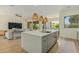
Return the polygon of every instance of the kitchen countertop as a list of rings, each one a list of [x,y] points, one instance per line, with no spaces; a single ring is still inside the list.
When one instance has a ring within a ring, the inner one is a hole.
[[[48,31],[52,31],[49,33],[43,33],[42,31],[38,30],[35,30],[31,31],[26,31],[22,33],[25,33],[38,36],[45,36],[58,31],[59,30],[46,30]]]

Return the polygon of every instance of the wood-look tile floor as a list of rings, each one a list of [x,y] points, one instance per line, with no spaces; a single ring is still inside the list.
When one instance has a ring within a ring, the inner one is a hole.
[[[75,44],[75,41],[70,39],[67,39],[61,38],[57,41],[59,42],[53,47],[51,49],[49,52],[50,53],[77,53],[79,49],[78,50],[78,46],[79,45]],[[2,37],[0,37],[0,53],[22,53],[27,52],[25,50],[21,48],[21,39],[15,39],[11,40],[5,39]]]
[[[1,37],[0,42],[0,52],[21,52],[21,40],[19,39],[14,40],[2,39]]]

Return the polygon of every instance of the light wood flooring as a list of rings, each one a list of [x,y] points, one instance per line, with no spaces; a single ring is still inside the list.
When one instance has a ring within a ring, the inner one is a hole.
[[[50,53],[78,53],[79,51],[79,44],[78,46],[77,41],[71,39],[59,38],[58,42],[54,47],[53,46],[49,52]],[[22,53],[27,52],[25,50],[21,48],[21,39],[15,39],[11,40],[5,39],[4,38],[0,36],[0,53]]]

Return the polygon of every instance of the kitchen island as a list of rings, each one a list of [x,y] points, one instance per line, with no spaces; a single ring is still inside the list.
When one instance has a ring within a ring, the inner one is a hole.
[[[49,33],[44,33],[40,31],[37,30],[33,31],[35,30],[31,31],[28,31],[22,32],[21,37],[21,42],[22,48],[26,50],[27,52],[32,53],[45,53],[49,51],[49,49],[55,45],[57,41],[58,37],[58,30],[51,30],[51,32]]]

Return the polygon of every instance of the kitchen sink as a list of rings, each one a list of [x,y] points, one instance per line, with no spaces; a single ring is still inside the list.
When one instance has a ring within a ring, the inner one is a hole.
[[[41,31],[43,33],[50,33],[52,31],[43,31],[45,32]]]

